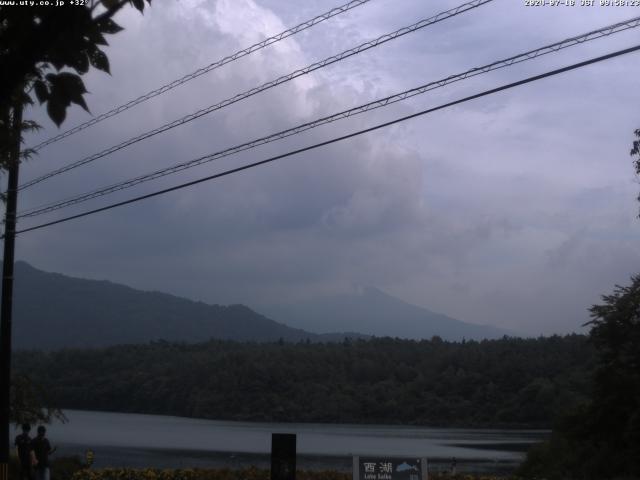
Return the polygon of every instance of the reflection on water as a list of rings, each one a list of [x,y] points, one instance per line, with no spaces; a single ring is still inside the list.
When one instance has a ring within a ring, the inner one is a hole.
[[[252,465],[268,468],[271,433],[297,433],[298,464],[300,468],[351,470],[351,455],[428,457],[433,470],[445,470],[452,457],[457,459],[459,471],[470,470],[499,471],[512,469],[522,458],[528,446],[541,440],[548,432],[537,430],[455,429],[362,425],[298,424],[281,424],[215,421],[165,416],[79,411],[64,411],[70,421],[66,424],[54,424],[48,429],[51,442],[59,445],[60,454],[80,454],[89,447],[96,453],[95,466],[152,466],[161,468],[182,467],[242,467]]]

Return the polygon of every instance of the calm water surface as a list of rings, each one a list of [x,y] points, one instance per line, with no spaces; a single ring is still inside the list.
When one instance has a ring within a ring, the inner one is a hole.
[[[179,417],[67,410],[68,424],[52,424],[47,432],[52,444],[56,444],[61,455],[82,453],[89,448],[95,452],[95,465],[99,467],[110,466],[150,466],[162,468],[191,467],[242,467],[252,465],[268,468],[271,437],[271,433],[296,433],[297,437],[298,468],[350,470],[352,455],[371,456],[394,456],[427,457],[433,470],[449,469],[452,457],[456,458],[459,471],[509,471],[517,466],[529,446],[543,439],[549,432],[538,430],[453,429],[396,426],[312,424],[287,424],[216,421]]]

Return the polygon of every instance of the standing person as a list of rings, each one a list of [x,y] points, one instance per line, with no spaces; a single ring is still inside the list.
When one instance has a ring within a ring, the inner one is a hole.
[[[49,441],[45,436],[46,430],[45,426],[39,426],[37,430],[37,436],[30,442],[37,462],[35,468],[35,474],[36,480],[49,480],[50,473],[49,466],[49,455],[55,452],[55,448],[51,448]]]
[[[15,444],[16,449],[19,462],[19,480],[31,480],[32,474],[32,460],[33,452],[31,444],[32,440],[29,435],[31,427],[29,423],[23,423],[21,426],[22,433],[16,436],[14,444]]]

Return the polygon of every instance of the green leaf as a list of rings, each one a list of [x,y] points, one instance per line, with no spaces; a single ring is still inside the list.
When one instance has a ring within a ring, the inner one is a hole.
[[[88,112],[89,110],[82,95],[87,92],[87,91],[81,78],[77,75],[68,72],[64,72],[60,74],[59,73],[57,81],[61,88],[63,97],[67,105],[72,102],[80,106]]]
[[[62,85],[65,90],[69,93],[79,92],[80,93],[87,93],[87,91],[82,80],[78,75],[68,72],[63,72],[57,75],[56,82]]]
[[[60,58],[56,56],[55,58],[51,58],[50,60],[52,65],[59,71],[60,70],[64,67],[64,63]]]
[[[112,34],[118,33],[124,29],[121,27],[111,19],[107,18],[99,22],[98,25],[101,33]]]
[[[56,124],[60,125],[66,116],[66,109],[71,103],[75,103],[87,111],[89,110],[82,95],[87,92],[82,80],[78,75],[68,72],[63,72],[59,74],[48,74],[46,77],[51,84],[51,88],[47,106],[49,115]]]
[[[74,53],[72,60],[71,58],[70,66],[74,68],[79,74],[84,74],[88,72],[89,66],[89,60],[85,52],[80,51]]]
[[[37,131],[43,128],[36,122],[31,120],[26,120],[22,122],[22,126],[21,129],[23,132],[26,131]]]
[[[54,99],[50,99],[47,104],[47,111],[49,116],[54,123],[59,127],[62,123],[66,117],[66,106],[60,102]]]
[[[106,40],[100,31],[97,25],[92,23],[85,33],[84,38],[89,44],[89,47],[95,47],[95,45],[104,45],[104,46],[108,45]]]
[[[95,68],[106,72],[110,74],[110,67],[108,58],[106,54],[102,51],[96,48],[90,55],[89,58],[91,65]]]
[[[90,111],[82,95],[79,95],[79,96],[72,98],[71,101],[76,104],[82,107],[86,112],[90,113]]]
[[[134,7],[137,9],[141,12],[143,12],[144,8],[144,0],[130,0]]]
[[[107,9],[114,8],[119,4],[118,0],[102,0],[102,3]]]
[[[37,80],[34,84],[34,89],[36,97],[41,104],[45,102],[49,97],[49,91],[46,84],[42,80]]]
[[[24,105],[33,105],[33,101],[29,95],[25,92],[22,92],[22,94],[20,96],[21,103]]]
[[[21,161],[24,160],[28,160],[32,158],[33,156],[37,154],[37,150],[36,152],[35,150],[30,148],[25,148],[27,149],[23,149],[20,153],[20,157]]]

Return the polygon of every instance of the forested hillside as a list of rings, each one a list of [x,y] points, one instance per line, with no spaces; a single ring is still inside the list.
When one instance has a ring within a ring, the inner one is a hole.
[[[593,364],[593,349],[582,335],[530,339],[506,338],[492,341],[452,343],[435,338],[429,341],[412,341],[387,338],[344,342],[340,344],[286,343],[282,342],[265,344],[216,341],[193,345],[159,342],[92,350],[66,350],[54,352],[17,352],[13,367],[44,386],[56,406],[67,408],[177,415],[217,419],[265,421],[338,422],[503,427],[550,427],[556,414],[573,409],[587,394],[587,379]]]
[[[487,326],[466,323],[401,301],[372,288],[364,289],[361,295],[327,298],[289,310],[273,310],[274,316],[265,316],[243,305],[211,305],[164,293],[144,291],[111,282],[83,279],[42,271],[20,260],[16,265],[14,343],[19,348],[54,350],[64,348],[95,348],[161,340],[196,343],[214,339],[244,341],[271,342],[278,340],[324,342],[342,341],[344,337],[365,338],[370,335],[422,339],[437,335],[448,340],[499,338],[510,332]],[[315,333],[305,330],[308,325]]]
[[[98,347],[129,343],[144,343],[155,340],[202,342],[212,338],[243,341],[276,341],[281,338],[290,341],[309,340],[316,341],[342,341],[344,334],[318,335],[290,327],[267,318],[243,305],[210,305],[158,292],[148,292],[105,281],[87,280],[39,270],[24,262],[16,262],[14,342],[18,348],[48,349]]]

